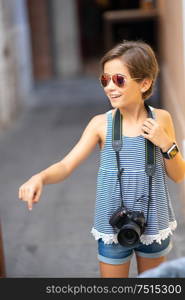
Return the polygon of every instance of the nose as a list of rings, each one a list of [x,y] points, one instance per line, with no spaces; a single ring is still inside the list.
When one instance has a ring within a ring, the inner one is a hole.
[[[112,78],[111,78],[108,84],[105,88],[107,90],[113,90],[117,87],[116,86],[113,81]]]

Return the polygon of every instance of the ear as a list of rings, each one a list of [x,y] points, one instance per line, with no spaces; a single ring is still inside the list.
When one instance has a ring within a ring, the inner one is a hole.
[[[148,78],[145,78],[141,83],[140,88],[141,86],[141,92],[143,93],[147,91],[150,87],[152,83],[152,79]]]

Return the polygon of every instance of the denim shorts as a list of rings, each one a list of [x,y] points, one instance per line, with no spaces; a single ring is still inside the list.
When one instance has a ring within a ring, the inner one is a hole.
[[[105,244],[102,239],[98,239],[98,260],[105,263],[112,264],[122,264],[128,262],[131,258],[134,252],[138,256],[140,256],[148,258],[156,258],[167,255],[170,251],[172,247],[172,244],[170,236],[164,240],[162,240],[160,244],[155,241],[151,244],[147,245],[143,244],[140,242],[137,247],[132,248],[128,248],[121,245],[119,243]]]

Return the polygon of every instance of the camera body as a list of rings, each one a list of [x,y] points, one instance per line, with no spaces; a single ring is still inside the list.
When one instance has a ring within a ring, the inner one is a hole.
[[[145,228],[145,220],[144,213],[141,211],[130,211],[125,208],[124,206],[118,208],[110,218],[109,222],[111,226],[117,230],[118,230],[118,236],[117,234],[118,242],[123,246],[130,247],[134,247],[139,243],[141,234],[144,232]]]

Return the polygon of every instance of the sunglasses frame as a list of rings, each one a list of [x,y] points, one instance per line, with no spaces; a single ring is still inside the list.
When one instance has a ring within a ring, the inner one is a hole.
[[[125,85],[126,80],[127,81],[127,78],[126,76],[120,73],[116,73],[112,75],[111,75],[107,73],[102,73],[100,77],[99,78],[100,82],[102,87],[105,88],[109,85],[110,81],[112,80],[114,84],[118,87],[122,87],[122,89]],[[119,85],[121,84],[118,84],[116,80],[114,80],[114,77],[118,75],[124,78],[123,84]],[[105,87],[102,83],[102,76],[104,75],[108,76],[109,80],[108,78],[107,83]],[[128,80],[136,80],[141,78],[131,78],[129,79]]]

